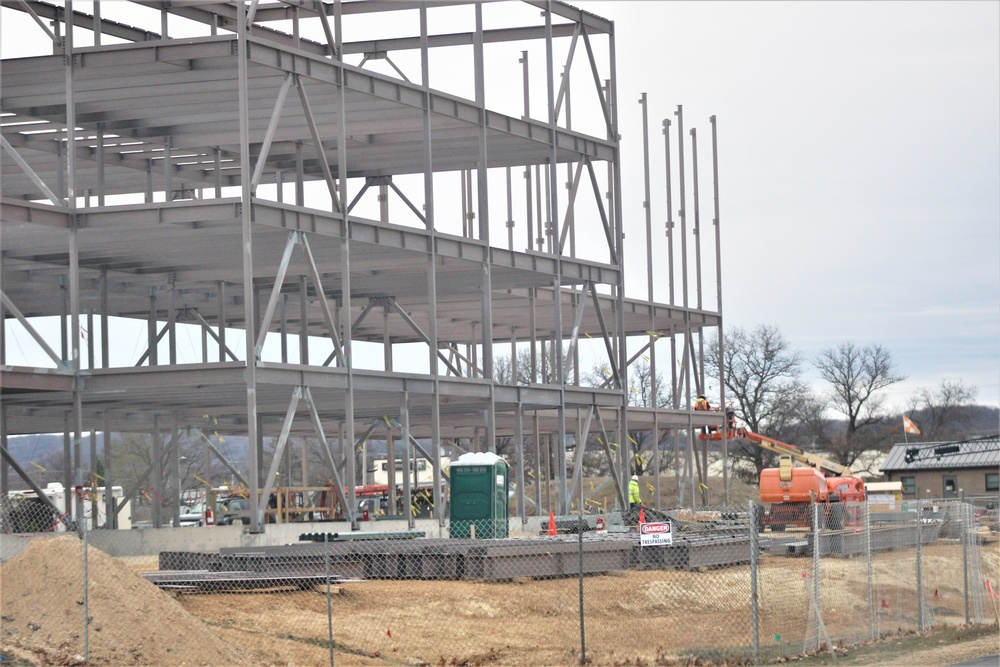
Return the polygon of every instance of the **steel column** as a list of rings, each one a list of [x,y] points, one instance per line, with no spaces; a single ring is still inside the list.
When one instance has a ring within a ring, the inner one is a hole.
[[[257,508],[260,503],[258,486],[260,475],[259,443],[257,404],[257,370],[258,362],[254,329],[255,315],[255,296],[254,292],[252,207],[253,199],[250,168],[251,162],[249,128],[247,17],[245,4],[241,1],[238,5],[237,36],[238,84],[240,151],[241,205],[240,209],[242,230],[244,319],[246,330],[245,336],[247,409],[247,423],[251,485],[249,489],[251,506]],[[263,531],[257,511],[250,516],[250,531],[256,533]]]

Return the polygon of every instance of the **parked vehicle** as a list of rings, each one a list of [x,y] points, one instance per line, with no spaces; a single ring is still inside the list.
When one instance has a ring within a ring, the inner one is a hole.
[[[198,503],[190,506],[181,506],[179,526],[183,527],[200,526],[204,525],[204,503]]]
[[[216,500],[215,523],[218,525],[249,525],[251,514],[251,503],[249,499],[241,496],[232,496],[223,498]]]

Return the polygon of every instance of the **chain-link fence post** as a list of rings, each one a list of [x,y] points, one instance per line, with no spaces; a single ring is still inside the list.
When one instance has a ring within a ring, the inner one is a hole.
[[[918,497],[917,501],[916,550],[916,587],[918,611],[918,628],[919,632],[923,633],[925,629],[925,616],[922,581],[922,506]]]
[[[334,667],[334,648],[333,633],[332,610],[332,604],[330,576],[330,560],[329,537],[329,532],[324,532],[324,553],[325,571],[326,593],[328,628],[329,655],[330,667]]]
[[[82,567],[83,603],[84,633],[84,659],[85,663],[89,663],[89,631],[90,623],[89,600],[88,545],[88,530],[86,518],[81,510],[76,518],[78,528],[80,532],[83,546]],[[84,504],[81,501],[80,506]]]
[[[969,541],[972,535],[970,518],[972,514],[970,506],[966,503],[964,490],[963,490],[960,508],[961,524],[960,532],[962,548],[963,572],[963,592],[965,619],[966,625],[970,624],[969,575],[968,558]]]
[[[748,501],[749,510],[748,517],[750,544],[750,555],[752,619],[752,636],[753,658],[754,665],[760,665],[760,625],[758,579],[759,541],[756,505],[752,499]]]
[[[864,503],[864,517],[866,540],[867,576],[869,621],[869,639],[876,640],[875,621],[874,563],[872,544],[872,531],[870,505],[867,496]]]
[[[812,558],[812,582],[813,586],[812,595],[814,612],[815,630],[813,649],[818,650],[820,643],[820,627],[819,612],[821,608],[820,597],[821,592],[820,583],[820,553],[821,549],[820,528],[820,506],[815,500],[811,503],[812,517],[812,539],[813,543]]]
[[[580,515],[579,522],[577,526],[578,538],[579,601],[580,645],[581,643],[580,664],[582,665],[586,664],[586,645],[585,626],[584,603],[584,580],[583,576],[584,568],[583,541],[584,525],[583,513],[584,507],[583,485],[582,480],[579,486],[579,503]]]

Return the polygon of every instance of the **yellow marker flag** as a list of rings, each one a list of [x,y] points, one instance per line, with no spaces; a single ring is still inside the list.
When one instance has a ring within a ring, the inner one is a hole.
[[[196,479],[204,484],[208,487],[211,488],[211,484],[199,476],[198,475],[194,475],[195,479]]]
[[[33,461],[29,462],[37,468],[42,471],[47,471],[47,469],[39,464]]]

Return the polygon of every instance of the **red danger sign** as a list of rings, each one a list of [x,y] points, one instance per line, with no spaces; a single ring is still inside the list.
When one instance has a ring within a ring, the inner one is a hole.
[[[671,533],[671,527],[669,522],[663,522],[661,523],[645,523],[640,525],[641,534],[650,534]]]
[[[640,524],[639,528],[640,536],[640,546],[644,547],[661,546],[667,546],[672,544],[672,534],[670,522],[654,522],[648,523]]]

